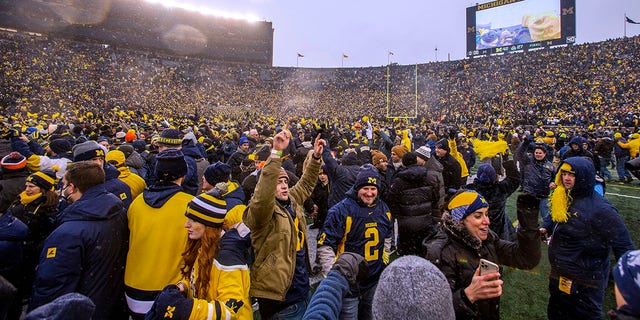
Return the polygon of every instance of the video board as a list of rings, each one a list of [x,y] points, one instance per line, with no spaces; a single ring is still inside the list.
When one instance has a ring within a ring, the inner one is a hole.
[[[466,15],[467,53],[468,57],[482,56],[512,52],[530,51],[551,46],[572,44],[576,42],[575,23],[575,0],[497,0],[467,8]]]

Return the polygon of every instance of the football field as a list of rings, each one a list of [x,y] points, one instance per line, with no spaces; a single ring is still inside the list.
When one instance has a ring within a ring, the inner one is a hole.
[[[547,245],[543,244],[542,249],[542,257],[539,265],[532,270],[526,271],[505,267],[503,276],[504,284],[501,305],[501,319],[546,319],[546,309],[549,296],[548,291],[548,275],[550,269],[547,252]],[[640,200],[640,183],[634,179],[633,183],[621,184],[614,182],[608,183],[606,189],[605,196],[618,210],[629,231],[636,248],[640,242],[640,220],[639,216]],[[603,308],[604,313],[611,309],[615,308],[615,299],[613,291],[613,280],[611,276],[609,284],[605,293],[605,304]],[[518,194],[513,194],[509,200],[507,210],[512,220],[516,220],[515,201]],[[615,263],[613,254],[611,264]]]

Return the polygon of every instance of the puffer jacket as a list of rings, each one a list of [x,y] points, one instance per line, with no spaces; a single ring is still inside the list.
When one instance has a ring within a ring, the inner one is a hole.
[[[572,199],[567,210],[571,213],[566,223],[556,223],[553,229],[553,235],[549,245],[548,255],[551,266],[550,277],[556,279],[562,276],[580,284],[604,289],[607,284],[610,268],[609,257],[612,250],[617,261],[626,251],[635,249],[629,233],[616,208],[606,199],[594,191],[595,177],[595,170],[593,166],[588,160],[581,157],[572,157],[565,160],[575,171],[576,179],[574,188],[569,191]],[[556,184],[562,183],[560,173],[556,176]]]
[[[30,311],[66,293],[77,292],[89,297],[96,305],[94,319],[110,319],[116,317],[122,306],[124,268],[128,244],[128,232],[126,218],[121,200],[109,192],[101,184],[92,187],[85,191],[80,199],[74,202],[58,215],[57,220],[58,226],[45,241],[37,271],[29,308]]]
[[[527,155],[526,153],[528,146],[528,142],[523,142],[516,151],[516,158],[521,163],[523,170],[523,175],[522,186],[524,192],[532,194],[541,199],[548,197],[550,192],[549,185],[553,180],[553,176],[555,169],[552,163],[546,160],[539,161],[534,158],[533,155]]]
[[[440,229],[434,238],[425,241],[426,258],[436,265],[447,278],[453,294],[453,304],[457,319],[499,319],[499,298],[478,301],[471,305],[467,299],[463,298],[462,291],[471,284],[472,278],[479,264],[481,258],[503,265],[524,269],[532,269],[539,263],[541,254],[537,221],[539,202],[535,197],[527,194],[520,194],[517,199],[517,213],[520,223],[520,227],[517,233],[517,241],[513,242],[502,240],[491,230],[486,241],[481,241],[476,237],[470,234],[462,222],[453,220],[449,212],[444,212]]]
[[[389,194],[387,196],[388,202],[392,215],[398,220],[399,236],[402,237],[422,238],[415,241],[417,248],[405,248],[415,254],[423,239],[431,234],[431,230],[435,230],[434,226],[439,220],[433,219],[432,214],[434,210],[438,210],[438,181],[434,181],[429,175],[427,170],[424,166],[416,165],[408,167],[397,174],[391,186]],[[402,243],[407,243],[403,239]]]
[[[251,288],[250,292],[252,297],[283,301],[294,276],[298,236],[294,220],[284,207],[276,201],[275,193],[282,160],[270,157],[263,168],[254,193],[244,213],[243,221],[251,231],[251,238],[256,260],[251,266]],[[302,234],[305,251],[307,246],[306,237],[306,224],[303,205],[305,201],[313,191],[320,167],[320,159],[313,159],[313,153],[309,153],[305,170],[299,182],[289,190],[289,198],[293,209],[298,217],[298,228]],[[307,255],[307,266],[310,270],[310,263]]]

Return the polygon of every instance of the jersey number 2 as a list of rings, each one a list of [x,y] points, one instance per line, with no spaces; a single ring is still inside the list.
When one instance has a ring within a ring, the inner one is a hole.
[[[373,227],[365,229],[365,238],[369,240],[365,244],[365,248],[364,252],[366,261],[375,261],[379,259],[379,250],[375,248],[379,243],[379,233],[377,228]]]

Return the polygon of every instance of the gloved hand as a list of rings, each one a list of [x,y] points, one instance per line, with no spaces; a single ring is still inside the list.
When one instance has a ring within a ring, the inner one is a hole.
[[[369,276],[369,267],[367,261],[361,256],[357,254],[349,252],[343,252],[338,258],[334,264],[331,270],[336,270],[340,272],[346,278],[350,285],[355,285],[364,280]]]
[[[177,285],[168,285],[159,293],[154,302],[152,307],[146,315],[144,320],[150,320],[168,318],[182,320],[188,320],[191,314],[193,308],[194,300],[186,298],[182,295]]]
[[[540,201],[538,198],[531,194],[523,193],[518,195],[516,204],[517,208],[517,215],[520,226],[523,230],[538,231],[538,216]]]
[[[530,134],[525,136],[525,140],[523,140],[527,143],[530,143],[534,141],[534,136]]]

